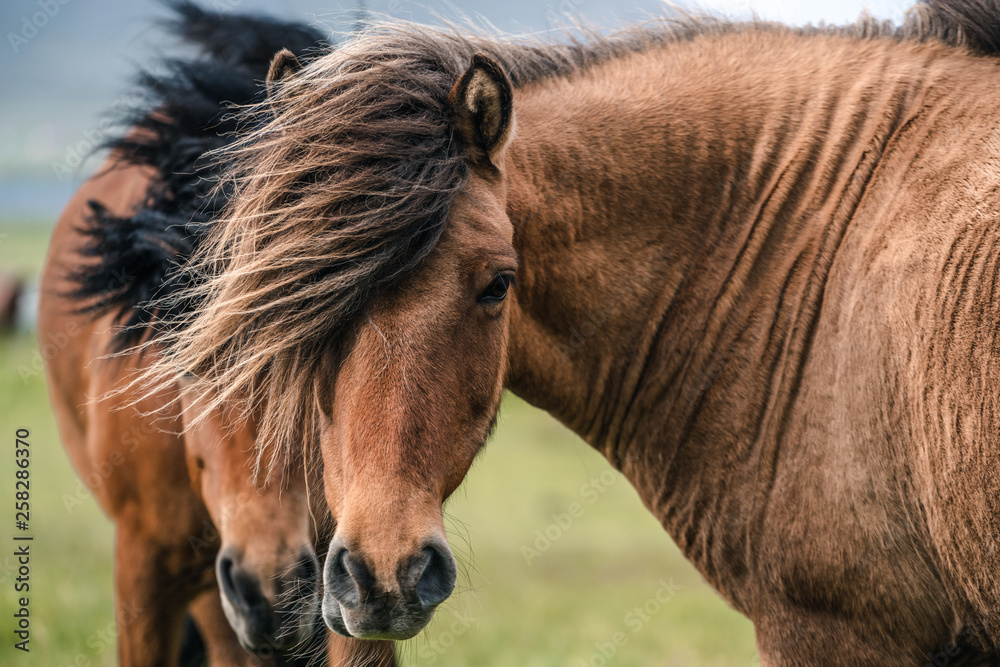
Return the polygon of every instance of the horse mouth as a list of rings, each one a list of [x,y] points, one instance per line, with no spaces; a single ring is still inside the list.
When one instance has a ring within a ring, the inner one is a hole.
[[[339,603],[334,600],[332,603],[328,603],[328,598],[324,598],[322,615],[325,623],[329,629],[341,636],[349,638],[355,637],[349,632],[343,618],[343,613]],[[332,606],[336,611],[331,611]]]
[[[391,618],[382,613],[366,614],[366,619],[356,619],[357,612],[346,611],[341,603],[331,596],[327,595],[323,598],[322,615],[326,626],[342,637],[369,640],[404,641],[417,635],[428,625],[433,615],[433,609],[419,613],[406,611]],[[394,610],[399,612],[399,606],[395,606]],[[362,615],[367,610],[361,609]]]
[[[257,657],[262,658],[268,658],[272,657],[279,650],[266,643],[262,644],[252,643],[241,633],[237,634],[239,643],[243,649]]]

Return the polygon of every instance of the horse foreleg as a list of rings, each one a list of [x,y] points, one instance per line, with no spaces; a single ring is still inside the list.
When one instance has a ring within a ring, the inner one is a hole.
[[[119,666],[124,667],[175,667],[178,662],[184,616],[188,604],[203,584],[203,579],[189,566],[192,560],[189,545],[161,545],[118,523],[115,538],[115,569],[114,573]]]
[[[242,667],[275,667],[275,661],[269,658],[253,655],[243,648],[224,613],[218,588],[214,587],[197,597],[188,610],[192,616],[205,644],[209,667],[223,666]]]

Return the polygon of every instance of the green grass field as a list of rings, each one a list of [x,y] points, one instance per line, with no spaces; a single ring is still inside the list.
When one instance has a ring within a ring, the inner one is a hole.
[[[576,437],[545,414],[508,395],[497,432],[466,481],[447,505],[451,544],[462,565],[458,592],[443,606],[427,631],[398,647],[401,663],[415,665],[581,667],[657,665],[751,667],[757,663],[751,623],[727,607],[682,557],[625,480]],[[0,553],[0,666],[84,667],[115,664],[111,568],[112,526],[88,496],[80,506],[66,500],[78,497],[78,481],[62,451],[49,407],[35,342],[29,335],[0,338],[0,432],[5,443],[0,468],[4,488]],[[15,576],[14,551],[14,440],[17,427],[31,430],[32,468],[31,653],[14,650]],[[0,267],[34,279],[43,256],[47,231],[29,227],[0,227]]]

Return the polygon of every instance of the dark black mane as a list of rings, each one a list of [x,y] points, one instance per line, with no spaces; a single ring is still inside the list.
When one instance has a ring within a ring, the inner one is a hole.
[[[75,286],[70,296],[82,303],[80,311],[97,315],[116,310],[121,329],[114,338],[117,350],[129,347],[143,338],[154,319],[176,315],[195,306],[189,299],[171,303],[172,313],[155,313],[145,306],[154,298],[174,293],[185,281],[176,269],[195,251],[207,227],[228,201],[228,195],[213,188],[225,166],[202,156],[233,141],[238,127],[236,115],[227,110],[232,105],[248,105],[263,99],[263,82],[272,56],[283,47],[308,60],[315,48],[328,46],[319,30],[304,24],[229,13],[224,15],[206,11],[191,2],[169,3],[175,15],[165,23],[165,28],[201,52],[195,57],[164,60],[161,74],[139,73],[140,100],[120,118],[121,135],[104,143],[117,158],[116,166],[133,165],[152,167],[157,175],[150,185],[141,208],[129,217],[115,217],[98,201],[89,201],[91,213],[82,231],[89,239],[80,252],[89,260],[72,277]]]

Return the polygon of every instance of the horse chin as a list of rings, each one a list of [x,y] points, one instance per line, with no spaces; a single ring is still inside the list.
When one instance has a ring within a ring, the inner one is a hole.
[[[250,642],[241,632],[237,632],[237,636],[239,643],[244,650],[260,658],[272,658],[276,652],[276,650],[268,644],[260,645]]]

